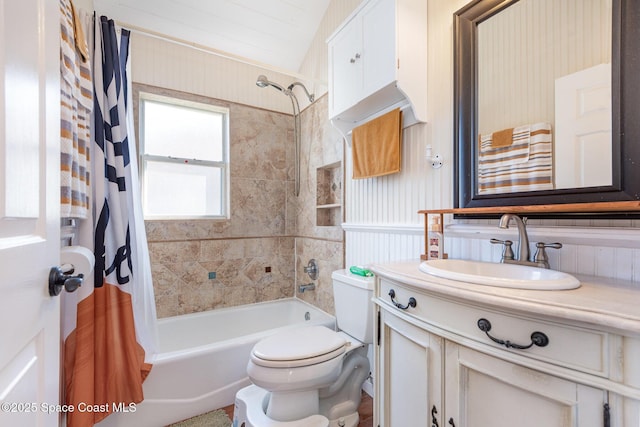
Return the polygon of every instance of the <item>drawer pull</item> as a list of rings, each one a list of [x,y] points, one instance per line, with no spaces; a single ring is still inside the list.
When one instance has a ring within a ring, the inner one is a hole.
[[[491,323],[486,319],[482,318],[477,321],[478,328],[483,331],[491,340],[498,344],[503,345],[508,348],[521,349],[521,350],[530,348],[534,345],[541,347],[545,347],[549,342],[547,335],[541,332],[536,331],[531,334],[531,343],[528,345],[521,345],[513,343],[508,340],[503,340],[492,337],[489,333],[491,329]]]
[[[410,297],[407,305],[403,305],[395,301],[395,290],[391,289],[388,294],[390,297],[393,304],[398,308],[404,310],[408,309],[410,307],[415,308],[417,304],[417,302],[415,298],[414,297]]]

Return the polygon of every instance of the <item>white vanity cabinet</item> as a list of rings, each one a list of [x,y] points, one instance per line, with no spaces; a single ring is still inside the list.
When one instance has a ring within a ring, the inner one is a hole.
[[[406,112],[412,122],[426,120],[427,4],[422,0],[365,0],[328,40],[329,64],[329,117],[335,125],[345,131],[349,130],[356,124],[389,107],[409,104],[413,107]]]
[[[382,427],[406,426],[473,427],[610,427],[640,427],[640,312],[629,319],[624,311],[628,308],[632,314],[633,301],[626,301],[618,322],[604,316],[601,322],[585,322],[583,318],[592,316],[597,307],[583,307],[585,316],[581,316],[579,307],[574,304],[575,318],[550,295],[546,307],[534,308],[545,300],[539,296],[553,291],[516,291],[485,287],[479,293],[476,286],[439,280],[424,281],[416,263],[414,271],[408,263],[373,267],[377,277],[374,301],[378,311],[377,342],[374,349],[375,415],[374,425]],[[640,297],[640,291],[630,291],[617,295],[613,291],[611,307],[622,307],[618,298]],[[591,300],[586,292],[574,292],[576,303],[593,301],[595,305],[600,297]],[[632,330],[619,329],[629,323]],[[408,306],[411,298],[415,301],[415,306]],[[559,316],[549,315],[557,309]],[[481,319],[492,325],[488,329]]]
[[[432,417],[431,408],[442,408],[442,393],[443,339],[420,328],[406,321],[389,311],[380,311],[380,344],[377,348],[377,363],[375,396],[378,402],[379,426],[415,426],[430,425]]]

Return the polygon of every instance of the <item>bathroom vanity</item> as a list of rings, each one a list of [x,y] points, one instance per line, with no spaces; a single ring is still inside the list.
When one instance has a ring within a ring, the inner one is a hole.
[[[404,426],[457,427],[543,427],[640,426],[640,288],[607,279],[579,276],[581,287],[569,290],[539,290],[517,289],[467,283],[433,276],[420,271],[420,260],[377,265],[373,267],[377,277],[374,298],[378,319],[375,347],[375,425],[382,427]]]

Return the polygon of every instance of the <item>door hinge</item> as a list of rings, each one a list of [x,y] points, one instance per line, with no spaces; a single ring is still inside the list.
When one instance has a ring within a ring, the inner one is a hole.
[[[610,427],[610,407],[608,403],[605,403],[603,409],[603,426],[606,427]]]

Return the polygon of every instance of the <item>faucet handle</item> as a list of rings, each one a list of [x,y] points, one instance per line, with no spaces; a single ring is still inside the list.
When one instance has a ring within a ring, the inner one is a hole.
[[[514,243],[510,240],[501,240],[493,238],[491,240],[490,238],[490,243],[495,244],[502,244],[504,247],[501,262],[503,262],[506,260],[513,260],[514,258],[514,254],[512,248],[512,244]]]
[[[533,262],[545,268],[550,268],[548,260],[548,257],[546,253],[545,248],[551,248],[558,249],[562,248],[562,244],[557,242],[548,244],[541,242],[537,242],[536,245],[537,250],[534,256]]]

